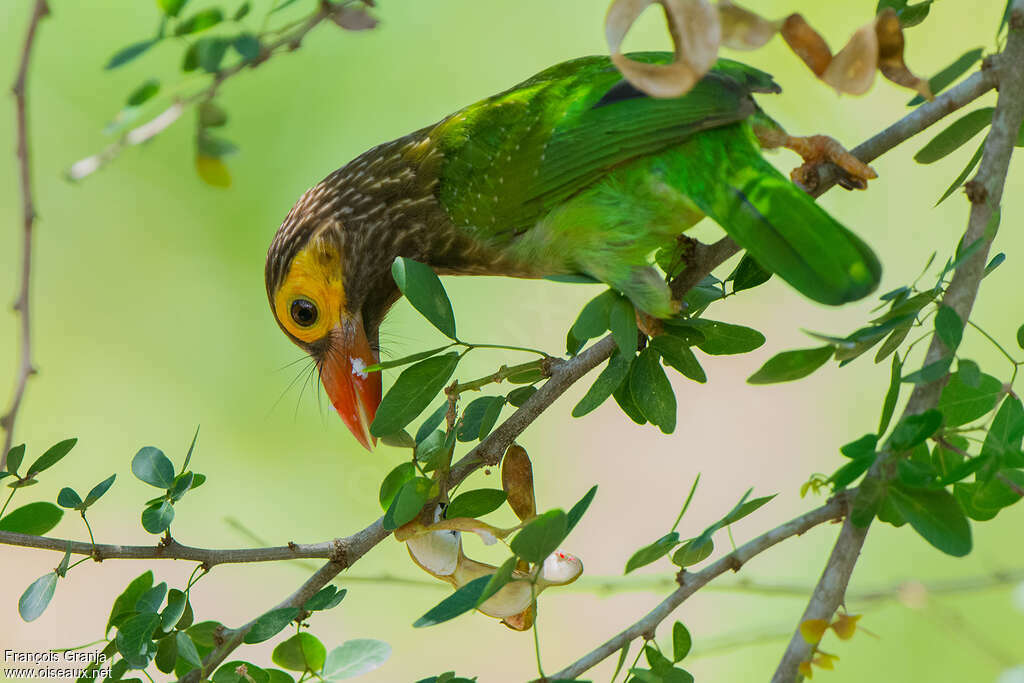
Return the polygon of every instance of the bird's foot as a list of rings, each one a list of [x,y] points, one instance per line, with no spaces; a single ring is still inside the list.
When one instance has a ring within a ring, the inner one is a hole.
[[[782,147],[797,152],[805,163],[791,172],[791,180],[805,188],[816,186],[818,176],[817,167],[824,163],[831,163],[838,169],[838,183],[847,189],[866,189],[868,180],[877,178],[877,173],[868,165],[859,160],[848,151],[835,139],[825,135],[799,136],[791,136],[778,126],[758,126],[753,127],[762,148],[769,149]]]
[[[810,179],[817,179],[817,166],[823,163],[833,163],[839,170],[839,184],[848,189],[866,189],[868,180],[877,178],[877,173],[868,165],[862,162],[850,153],[836,139],[823,135],[816,135],[804,137],[787,136],[788,140],[783,146],[799,154],[804,160],[804,164],[791,172],[791,180],[803,186],[808,186]]]
[[[663,334],[664,330],[662,320],[638,309],[635,309],[637,325],[641,332],[650,338]],[[671,303],[673,310],[673,314],[677,314],[682,308],[681,302],[672,299]]]

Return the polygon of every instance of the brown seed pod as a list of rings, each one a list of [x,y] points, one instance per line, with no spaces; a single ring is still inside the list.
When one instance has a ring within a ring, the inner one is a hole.
[[[506,494],[509,505],[522,522],[532,518],[536,515],[536,508],[532,468],[531,462],[526,450],[513,443],[507,450],[503,458],[501,474],[503,488]]]

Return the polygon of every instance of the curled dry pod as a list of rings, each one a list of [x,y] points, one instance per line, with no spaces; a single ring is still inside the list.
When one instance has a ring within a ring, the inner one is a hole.
[[[767,20],[757,14],[735,4],[728,0],[721,0],[718,4],[719,19],[721,27],[721,41],[724,46],[740,50],[751,50],[759,48],[766,44],[780,29],[783,22]]]
[[[503,459],[501,475],[503,488],[506,494],[509,505],[522,522],[532,518],[536,515],[536,508],[532,467],[530,459],[526,450],[513,443],[507,450]]]
[[[858,29],[839,53],[833,59],[821,76],[822,80],[842,93],[858,95],[866,93],[872,85],[878,64],[879,47],[874,21]]]
[[[793,52],[805,62],[815,75],[820,77],[828,67],[832,59],[831,51],[825,41],[804,19],[800,14],[795,13],[788,16],[783,22],[781,34]]]
[[[613,0],[606,17],[605,30],[611,58],[627,80],[642,91],[654,97],[665,98],[678,97],[688,92],[712,66],[716,60],[721,37],[721,29],[717,9],[706,0]],[[650,64],[629,59],[621,53],[621,45],[629,29],[644,10],[654,3],[660,4],[664,10],[674,47],[674,60],[669,64]]]
[[[892,8],[886,8],[875,19],[875,29],[878,45],[878,69],[888,80],[908,88],[916,90],[923,97],[928,100],[935,99],[927,81],[916,76],[909,70],[904,61],[904,37],[898,16]]]

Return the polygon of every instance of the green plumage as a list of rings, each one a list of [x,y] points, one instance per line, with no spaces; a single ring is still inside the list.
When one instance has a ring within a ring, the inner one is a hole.
[[[630,297],[639,308],[661,318],[671,314],[668,288],[649,263],[651,253],[708,215],[767,269],[775,272],[807,297],[832,305],[864,297],[877,285],[881,269],[870,249],[763,159],[750,124],[774,125],[755,104],[750,93],[779,91],[769,75],[736,62],[722,59],[690,93],[677,99],[651,99],[632,89],[606,57],[588,57],[557,65],[511,89],[465,109],[423,132],[442,154],[436,196],[457,230],[500,258],[509,274],[546,275],[577,272],[602,280]],[[672,59],[668,53],[645,53],[631,57],[655,63]]]

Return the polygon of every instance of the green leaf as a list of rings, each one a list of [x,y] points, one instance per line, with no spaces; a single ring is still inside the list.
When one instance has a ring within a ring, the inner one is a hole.
[[[160,616],[155,613],[144,613],[129,618],[118,630],[116,641],[118,650],[127,662],[130,668],[141,669],[147,665],[150,659],[149,646],[153,634],[160,622]]]
[[[180,22],[176,25],[174,33],[178,36],[193,34],[206,30],[220,23],[223,19],[223,12],[218,8],[210,8],[201,11]]]
[[[152,534],[160,534],[168,529],[174,517],[174,509],[170,502],[164,500],[144,508],[141,517],[141,524],[146,531]]]
[[[511,549],[521,558],[530,562],[537,563],[543,562],[551,553],[555,551],[568,535],[568,520],[565,512],[559,509],[553,509],[539,516],[526,525],[515,537],[510,544]]]
[[[982,58],[983,48],[976,48],[965,53],[951,64],[937,73],[928,80],[929,88],[934,96],[938,94],[956,80]],[[908,106],[915,106],[925,101],[922,95],[918,95],[908,102]]]
[[[219,158],[236,154],[239,150],[237,146],[228,140],[213,135],[205,130],[201,130],[197,136],[197,146],[198,154],[203,157],[214,158]],[[207,70],[212,72],[216,70],[216,67]]]
[[[62,510],[52,503],[42,501],[27,504],[10,512],[0,520],[0,531],[5,531],[39,536],[45,534],[56,526],[64,514]]]
[[[178,656],[177,649],[177,639],[168,637],[160,640],[158,646],[154,662],[158,670],[164,673],[170,673],[174,671],[176,661]]]
[[[415,450],[416,461],[422,464],[423,471],[432,471],[442,464],[444,457],[451,453],[455,443],[456,431],[446,434],[440,430],[436,430],[419,444]]]
[[[259,39],[255,36],[249,33],[242,33],[232,41],[232,45],[237,53],[246,61],[252,61],[256,59],[260,56],[261,45]]]
[[[692,648],[692,638],[687,628],[681,622],[676,621],[673,626],[672,634],[673,648],[673,662],[678,662],[684,660]]]
[[[131,468],[134,475],[139,479],[152,486],[163,489],[168,489],[173,485],[175,476],[173,464],[162,451],[154,447],[144,447],[137,452],[132,461]]]
[[[434,356],[443,351],[451,347],[451,343],[446,345],[420,352],[401,358],[377,363],[366,368],[365,372],[369,373],[406,365]]]
[[[958,372],[952,374],[949,381],[943,389],[937,408],[942,412],[947,426],[959,426],[979,418],[993,410],[1002,393],[1002,383],[996,378],[986,374],[981,375],[974,387],[964,381],[963,369],[965,364],[961,360]],[[967,378],[971,379],[972,370],[968,370]]]
[[[895,485],[890,487],[888,494],[897,510],[922,537],[942,552],[957,557],[965,556],[970,552],[972,545],[970,525],[955,498],[944,489],[935,490],[921,489],[907,490]]]
[[[141,613],[155,613],[159,611],[160,606],[163,602],[168,590],[166,582],[162,582],[145,591],[140,595],[136,602],[134,611]]]
[[[633,400],[628,380],[622,383],[613,393],[613,397],[618,405],[629,418],[637,424],[641,425],[646,424],[647,420],[642,413]]]
[[[447,415],[448,409],[448,403],[446,399],[435,410],[421,425],[417,431],[415,437],[416,444],[422,444],[428,437],[432,435]]]
[[[198,105],[199,123],[201,128],[219,127],[225,125],[228,120],[228,116],[224,109],[211,100],[204,100]]]
[[[211,679],[214,683],[269,683],[269,675],[261,668],[249,662],[235,660],[221,665],[214,674]]]
[[[221,37],[205,37],[194,42],[185,53],[182,65],[182,71],[189,72],[196,70],[200,66],[209,73],[214,73],[218,71],[228,48],[231,42]]]
[[[398,256],[393,263],[391,269],[393,277],[400,290],[413,306],[418,311],[441,332],[452,339],[456,339],[456,325],[451,303],[439,278],[430,267],[416,261]]]
[[[161,612],[161,629],[165,632],[170,632],[180,622],[188,604],[188,595],[179,589],[171,589],[167,595],[167,605]]]
[[[201,658],[192,640],[185,631],[180,631],[175,634],[175,639],[177,642],[178,655],[194,667],[201,667]]]
[[[755,259],[748,254],[744,255],[732,273],[726,279],[726,281],[733,281],[733,294],[744,290],[756,287],[768,281],[771,277],[772,273],[763,268]]]
[[[55,571],[62,579],[66,574],[69,568],[72,549],[72,541],[68,539],[65,543],[65,551],[59,564]]]
[[[247,0],[241,5],[240,5],[232,17],[232,20],[236,22],[240,21],[250,13],[251,9],[251,3]]]
[[[983,154],[985,144],[985,140],[983,140],[968,163],[954,181],[950,185],[936,203],[936,206],[953,194],[957,189],[963,185],[967,178],[980,161]]]
[[[842,490],[866,472],[876,460],[876,454],[872,453],[871,454],[854,459],[841,467],[829,477],[828,481],[832,484],[835,491]]]
[[[687,343],[682,338],[668,334],[656,336],[651,341],[651,347],[660,354],[664,363],[675,369],[686,377],[699,383],[707,382],[707,377],[702,367]]]
[[[112,475],[92,488],[84,500],[84,506],[88,507],[93,504],[107,492],[114,482],[116,478],[116,474],[112,474]]]
[[[55,572],[50,572],[35,580],[21,595],[18,602],[18,608],[19,614],[24,621],[29,622],[33,621],[43,613],[53,597],[58,577]]]
[[[924,366],[918,370],[903,377],[901,381],[905,383],[924,384],[938,380],[945,376],[948,371],[952,361],[952,357],[947,357]]]
[[[432,480],[422,477],[416,477],[403,484],[396,494],[384,517],[383,523],[385,530],[393,530],[407,523],[417,516],[429,498],[429,492],[433,484]]]
[[[13,447],[8,451],[6,463],[7,471],[13,474],[17,474],[17,470],[22,462],[25,452],[26,447],[25,444],[21,444]]]
[[[1000,252],[993,257],[986,266],[982,277],[986,277],[1005,261],[1006,257],[1004,252]],[[1024,133],[1024,126],[1022,126],[1022,133]]]
[[[221,623],[214,621],[206,621],[193,625],[187,629],[188,634],[195,644],[201,647],[208,648],[216,647],[219,634],[224,628]]]
[[[355,677],[376,669],[383,665],[391,655],[392,649],[388,643],[373,639],[355,639],[344,642],[341,646],[334,649],[327,655],[322,674],[327,680],[340,680]]]
[[[922,164],[929,164],[943,158],[957,149],[991,124],[994,107],[986,107],[971,112],[965,115],[939,133],[914,156],[915,161]]]
[[[867,434],[854,441],[846,444],[840,447],[840,452],[846,457],[852,459],[874,455],[878,439],[878,436],[874,434]]]
[[[609,316],[609,326],[621,353],[627,358],[632,358],[636,354],[638,343],[638,334],[635,309],[632,304],[627,298],[620,296],[610,305]]]
[[[1016,333],[1016,337],[1018,345],[1021,349],[1024,349],[1024,323],[1018,329]]]
[[[758,348],[766,342],[763,334],[751,328],[700,318],[686,320],[686,325],[695,328],[704,335],[705,340],[697,345],[703,352],[712,355],[729,355],[745,353]]]
[[[293,607],[285,607],[272,610],[258,617],[252,627],[244,637],[243,642],[249,644],[259,643],[268,640],[282,631],[298,616],[300,609]]]
[[[264,668],[269,678],[268,683],[295,683],[295,678],[281,669],[269,668]]]
[[[181,10],[187,2],[189,0],[156,0],[159,6],[168,17],[177,17]]]
[[[573,530],[591,504],[596,494],[598,488],[596,484],[571,508],[567,514],[567,534]]]
[[[153,97],[160,91],[160,82],[156,79],[149,79],[130,94],[127,100],[127,106],[134,107],[140,106]]]
[[[1024,432],[1024,409],[1019,398],[1009,394],[1003,401],[986,435],[981,451],[982,455],[991,455],[1000,457],[1009,452],[1019,450]]]
[[[377,409],[376,416],[370,428],[371,434],[379,437],[401,430],[421,413],[445,386],[457,367],[460,357],[458,353],[453,352],[423,360],[403,371],[384,397]]]
[[[503,490],[493,489],[476,489],[459,494],[449,505],[444,515],[449,519],[461,517],[472,518],[477,518],[492,512],[500,507],[505,502],[507,495]]]
[[[617,349],[605,367],[583,397],[572,410],[572,416],[578,418],[584,416],[598,407],[621,385],[629,373],[633,357],[625,355]]]
[[[832,344],[821,347],[781,352],[770,359],[755,373],[748,378],[747,382],[753,384],[766,384],[796,380],[808,376],[823,365],[832,357],[834,350]]]
[[[943,420],[943,414],[938,410],[933,409],[923,413],[904,417],[896,426],[890,438],[890,444],[894,451],[901,452],[923,443],[941,427]]]
[[[624,574],[627,574],[636,569],[652,563],[668,554],[679,542],[679,534],[674,531],[663,536],[652,543],[639,549],[630,557],[625,566]]]
[[[498,403],[499,409],[504,403],[504,396],[483,396],[472,401],[464,410],[461,418],[457,424],[457,439],[462,442],[476,441],[480,436],[485,417],[492,410],[492,404]]]
[[[303,605],[303,609],[307,611],[321,611],[331,609],[339,605],[347,593],[347,589],[339,589],[332,585],[328,585],[311,598]]]
[[[510,392],[506,395],[506,401],[514,407],[521,407],[537,390],[537,388],[533,386],[522,386]]]
[[[420,628],[435,625],[452,619],[475,608],[481,595],[491,579],[491,575],[485,575],[474,579],[462,586],[428,611],[413,623],[413,627]]]
[[[190,472],[185,472],[176,477],[171,488],[169,489],[170,501],[175,502],[179,500],[189,491],[192,486],[194,475]]]
[[[33,479],[35,475],[51,467],[58,462],[70,452],[77,442],[77,438],[70,438],[62,441],[52,446],[42,455],[34,461],[27,471],[26,478]]]
[[[698,563],[708,558],[714,550],[714,544],[711,538],[702,539],[694,538],[686,541],[673,553],[672,562],[678,566],[683,567],[690,566]]]
[[[272,661],[284,669],[295,671],[309,671],[315,673],[322,669],[326,659],[326,648],[316,637],[309,633],[303,632],[291,637],[274,648],[272,655]]]
[[[962,339],[964,325],[958,314],[950,306],[942,305],[938,310],[935,321],[935,330],[940,339],[951,353],[957,349]]]
[[[62,507],[70,509],[75,509],[82,505],[83,501],[75,491],[69,487],[64,487],[59,492],[57,498],[57,504]]]
[[[110,58],[103,69],[110,70],[116,68],[135,59],[144,53],[159,41],[151,39],[129,45],[116,53]]]
[[[381,437],[381,443],[388,446],[399,448],[415,448],[416,444],[415,440],[408,432],[403,429],[395,433]]]
[[[104,633],[109,633],[110,627],[119,627],[126,617],[134,614],[136,604],[140,596],[152,587],[154,578],[152,570],[148,570],[135,578],[114,601]]]
[[[580,349],[587,340],[600,336],[609,328],[609,320],[611,307],[619,297],[613,290],[607,290],[590,301],[584,306],[570,330],[570,335],[580,343]],[[579,350],[567,348],[572,355]]]
[[[663,433],[669,434],[674,431],[676,423],[676,400],[672,387],[659,362],[656,351],[649,347],[643,350],[632,364],[629,379],[629,388],[634,402],[647,420],[658,426]]]
[[[878,435],[883,435],[887,430],[893,416],[898,399],[901,386],[901,380],[902,364],[898,354],[894,354],[891,367],[890,383],[883,404],[878,431]]]
[[[777,494],[761,497],[744,502],[722,519],[724,525],[729,525],[734,523],[747,516],[775,498]]]

